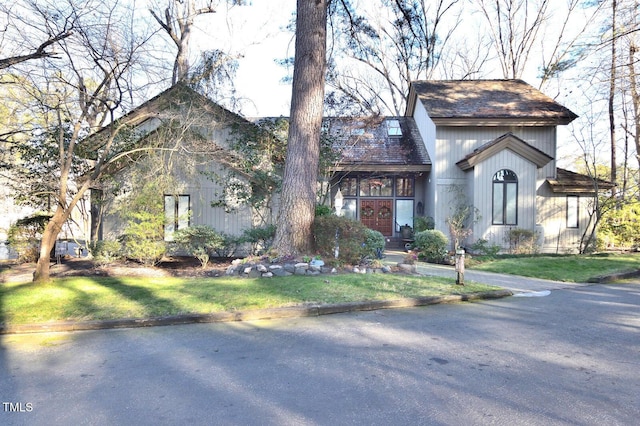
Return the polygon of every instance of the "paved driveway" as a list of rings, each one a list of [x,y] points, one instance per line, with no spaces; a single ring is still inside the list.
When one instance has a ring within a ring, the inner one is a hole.
[[[0,337],[0,393],[3,403],[0,424],[50,425],[109,424],[335,425],[496,424],[548,425],[553,424],[606,425],[634,425],[640,417],[640,284],[636,285],[598,285],[551,291],[547,297],[512,297],[484,302],[344,314],[313,318],[34,335],[9,335]]]

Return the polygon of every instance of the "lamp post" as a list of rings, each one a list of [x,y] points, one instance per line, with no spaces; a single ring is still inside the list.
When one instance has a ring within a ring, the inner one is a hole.
[[[334,206],[336,213],[337,216],[342,216],[343,212],[342,210],[344,202],[344,198],[339,188],[338,189],[334,198]]]
[[[464,272],[465,264],[464,266],[465,256],[465,250],[462,248],[457,248],[455,254],[455,259],[456,281],[456,285],[464,285]]]

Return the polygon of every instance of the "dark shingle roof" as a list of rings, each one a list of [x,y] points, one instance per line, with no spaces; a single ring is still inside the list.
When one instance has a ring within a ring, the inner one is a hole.
[[[415,92],[418,101],[422,103],[431,119],[466,119],[470,120],[479,119],[498,119],[532,121],[539,121],[557,124],[567,124],[577,118],[576,114],[525,82],[521,80],[449,80],[445,81],[416,81],[411,83],[411,90]],[[407,115],[411,115],[412,111],[407,110]],[[415,106],[410,104],[409,109]]]
[[[334,148],[340,152],[340,159],[336,170],[346,170],[356,167],[360,170],[367,168],[378,171],[425,171],[430,169],[431,161],[414,120],[409,117],[383,117],[378,116],[362,118],[325,118],[323,122],[325,128],[332,139]],[[388,134],[388,121],[397,120],[402,134],[394,136]]]

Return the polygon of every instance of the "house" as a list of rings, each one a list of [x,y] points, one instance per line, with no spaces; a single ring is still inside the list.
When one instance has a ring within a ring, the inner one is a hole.
[[[448,219],[464,207],[471,212],[467,225],[471,232],[460,244],[469,245],[480,239],[509,250],[508,234],[516,229],[536,232],[541,250],[547,252],[576,251],[581,236],[589,226],[589,202],[595,194],[593,180],[556,167],[557,127],[575,120],[575,114],[521,80],[470,80],[466,81],[416,81],[411,84],[405,117],[328,117],[323,120],[323,132],[330,140],[337,155],[324,186],[337,213],[351,217],[380,232],[392,243],[402,244],[407,227],[413,227],[417,217],[431,218],[437,229],[449,234]],[[169,162],[174,185],[162,193],[168,222],[164,238],[170,241],[172,232],[184,226],[207,224],[222,232],[237,235],[245,229],[274,220],[277,198],[273,197],[267,205],[251,206],[239,202],[232,210],[219,206],[218,200],[233,198],[224,185],[232,179],[250,192],[255,189],[248,174],[239,166],[243,154],[234,148],[234,127],[254,125],[247,120],[222,108],[183,85],[177,85],[164,92],[122,118],[138,130],[140,143],[148,143],[156,138],[172,144],[175,157]],[[116,237],[122,230],[122,222],[115,213],[119,195],[106,202],[105,194],[114,190],[96,187],[93,198],[105,212],[95,215],[99,238]],[[137,162],[130,162],[116,171],[122,186],[132,179],[126,172]],[[217,181],[206,177],[212,173],[222,178]],[[180,136],[191,132],[191,139]],[[604,189],[611,184],[599,182]],[[184,142],[192,148],[182,148]]]
[[[270,213],[236,201],[236,194],[225,194],[226,182],[233,182],[237,191],[251,188],[250,177],[244,174],[240,165],[244,158],[230,147],[238,136],[239,129],[255,127],[253,123],[221,107],[183,84],[177,84],[151,99],[117,120],[116,125],[130,129],[122,132],[124,140],[135,140],[135,146],[128,148],[131,153],[107,169],[109,178],[96,183],[91,191],[92,209],[92,239],[114,239],[123,234],[126,223],[122,216],[123,206],[130,202],[129,196],[157,177],[163,176],[160,188],[154,188],[162,199],[166,220],[164,231],[164,240],[171,241],[176,230],[195,225],[210,225],[220,232],[230,235],[240,235],[244,230],[261,224],[265,219],[270,220]],[[106,127],[92,136],[98,146],[108,130]],[[228,202],[224,205],[214,203],[224,197]],[[152,154],[144,157],[143,152]],[[143,147],[150,148],[144,152]]]
[[[433,163],[424,190],[424,213],[434,218],[435,228],[447,233],[447,219],[459,205],[472,205],[476,216],[470,223],[472,233],[465,244],[482,239],[508,250],[509,232],[515,229],[533,231],[537,234],[539,249],[544,252],[564,252],[577,250],[581,236],[592,225],[589,221],[589,205],[596,192],[593,179],[558,168],[556,164],[558,126],[569,124],[577,115],[521,80],[467,80],[463,81],[417,81],[412,83],[408,94],[406,116],[414,119]],[[611,183],[599,181],[600,189],[611,189]]]

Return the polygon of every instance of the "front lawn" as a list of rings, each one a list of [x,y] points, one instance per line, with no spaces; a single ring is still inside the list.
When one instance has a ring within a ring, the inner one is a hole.
[[[603,253],[605,254],[583,255],[551,256],[507,257],[494,259],[473,264],[470,268],[477,270],[525,276],[567,282],[587,282],[592,278],[613,274],[640,270],[640,253],[613,254]]]
[[[55,278],[48,284],[18,283],[5,283],[0,286],[0,322],[7,324],[40,323],[50,321],[82,321],[104,319],[143,318],[192,313],[209,313],[291,306],[305,304],[324,304],[458,294],[466,294],[495,290],[496,287],[470,283],[464,286],[456,286],[453,279],[413,276],[397,274],[340,274],[311,277],[303,276],[245,279],[224,277],[216,278],[136,277],[75,277]]]

